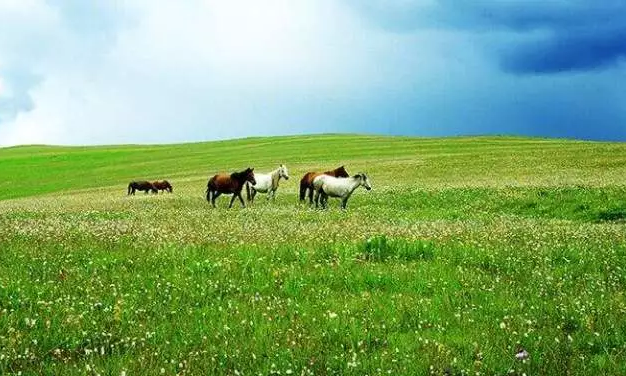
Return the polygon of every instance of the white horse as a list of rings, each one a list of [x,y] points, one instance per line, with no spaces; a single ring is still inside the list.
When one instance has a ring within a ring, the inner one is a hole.
[[[281,164],[278,169],[274,170],[268,174],[259,174],[255,173],[256,184],[246,183],[247,195],[248,201],[253,202],[256,192],[267,193],[267,201],[271,198],[275,200],[276,192],[279,186],[279,182],[281,178],[288,180],[289,178],[287,167],[283,164]]]
[[[341,198],[341,203],[342,209],[346,209],[347,202],[351,195],[358,187],[363,186],[367,191],[371,190],[371,184],[368,177],[365,173],[359,173],[359,174],[346,178],[339,178],[326,175],[317,176],[313,181],[313,186],[316,193],[315,198],[316,208],[318,207],[320,195],[322,199],[321,203],[323,208],[327,208],[327,202],[328,196]]]

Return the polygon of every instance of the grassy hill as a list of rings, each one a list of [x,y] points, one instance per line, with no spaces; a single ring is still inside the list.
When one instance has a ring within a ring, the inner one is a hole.
[[[437,139],[343,135],[325,135],[250,139],[178,145],[82,147],[32,146],[0,149],[0,373],[33,374],[355,374],[626,374],[626,144],[504,137],[468,137]],[[287,164],[292,179],[282,182],[276,202],[268,203],[261,197],[247,209],[226,210],[227,197],[218,198],[218,209],[211,209],[203,196],[208,175],[251,167],[267,172],[281,163]],[[351,173],[366,171],[372,179],[373,191],[357,190],[344,213],[333,200],[329,211],[316,211],[297,203],[298,178],[306,171],[333,168],[343,163]],[[125,196],[130,179],[165,179],[174,183],[174,194]],[[514,357],[522,348],[531,355],[523,361]]]
[[[406,184],[428,187],[453,186],[551,186],[580,184],[598,186],[622,184],[626,173],[626,145],[617,143],[601,143],[543,139],[488,137],[433,139],[369,136],[326,135],[267,138],[254,138],[229,141],[173,145],[139,146],[71,147],[33,146],[0,149],[0,199],[80,189],[118,186],[122,190],[129,180],[134,179],[206,180],[207,176],[217,171],[229,171],[251,166],[264,170],[273,169],[280,162],[286,163],[295,173],[343,164],[351,167],[350,171],[365,170],[372,174],[380,184],[400,186]]]

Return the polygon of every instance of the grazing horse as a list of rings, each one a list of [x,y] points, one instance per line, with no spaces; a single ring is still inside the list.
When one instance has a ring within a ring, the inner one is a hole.
[[[341,177],[345,178],[349,177],[349,175],[343,165],[333,170],[321,173],[315,172],[307,172],[303,177],[300,182],[300,202],[304,202],[307,190],[309,190],[308,194],[309,198],[309,204],[312,205],[313,201],[313,195],[314,189],[313,184],[313,180],[317,177],[323,174],[335,177]]]
[[[207,183],[206,197],[208,202],[210,202],[215,209],[215,201],[217,197],[222,194],[234,194],[228,207],[231,208],[236,197],[238,197],[243,207],[245,207],[245,203],[241,195],[241,191],[245,183],[249,182],[254,185],[256,182],[253,171],[253,168],[247,168],[246,170],[229,174],[217,174],[210,178]]]
[[[153,184],[147,181],[133,181],[129,183],[128,188],[128,195],[135,195],[135,191],[137,190],[141,191],[145,191],[146,194],[150,192],[151,191],[154,193],[158,193],[157,189],[155,188]]]
[[[268,201],[271,197],[274,201],[281,177],[288,181],[289,177],[287,167],[283,164],[281,164],[278,169],[274,170],[268,174],[255,174],[256,184],[246,183],[247,196],[248,202],[253,202],[257,192],[267,193],[267,199]]]
[[[155,181],[152,183],[155,188],[159,191],[167,191],[170,193],[174,192],[173,191],[173,188],[171,184],[166,180],[162,180],[164,181]]]
[[[327,175],[321,175],[315,178],[313,184],[316,192],[315,197],[316,208],[318,207],[318,203],[321,195],[321,203],[323,208],[327,208],[327,201],[328,197],[337,197],[341,198],[341,203],[342,209],[346,209],[348,199],[359,186],[363,186],[367,191],[371,190],[371,184],[368,177],[365,173],[360,173],[348,178],[338,178]]]

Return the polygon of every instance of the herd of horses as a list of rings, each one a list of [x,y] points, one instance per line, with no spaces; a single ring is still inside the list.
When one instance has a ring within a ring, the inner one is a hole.
[[[215,208],[215,200],[222,194],[232,195],[228,208],[233,206],[235,200],[239,199],[242,207],[246,206],[241,191],[246,187],[247,201],[252,203],[257,193],[267,193],[267,200],[274,200],[281,179],[290,180],[286,165],[282,164],[276,169],[266,174],[255,173],[253,167],[237,172],[216,174],[208,179],[206,191],[206,200]],[[305,202],[308,194],[309,206],[315,202],[315,207],[327,208],[328,197],[335,197],[341,199],[341,208],[346,209],[348,199],[357,188],[364,187],[367,191],[371,190],[371,183],[366,173],[360,173],[353,176],[349,175],[343,165],[335,169],[323,172],[307,172],[300,181],[299,198],[300,202]],[[150,182],[146,181],[131,181],[128,186],[128,195],[134,195],[137,190],[143,191],[147,194],[151,192],[156,194],[160,191],[174,192],[172,186],[167,180]]]
[[[146,192],[146,194],[150,192],[157,193],[160,191],[167,191],[171,193],[174,191],[171,185],[166,179],[162,181],[156,181],[152,182],[146,181],[133,181],[129,183],[128,188],[128,195],[134,195],[137,190]]]

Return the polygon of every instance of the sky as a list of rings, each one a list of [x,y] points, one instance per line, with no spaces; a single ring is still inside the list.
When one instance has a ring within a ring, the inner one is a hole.
[[[538,1],[516,0],[191,0],[169,1],[141,0],[0,0],[0,146],[35,144],[91,145],[96,144],[166,143],[291,134],[331,133],[367,133],[397,135],[440,136],[495,134],[626,141],[626,16],[625,0],[562,0]]]

